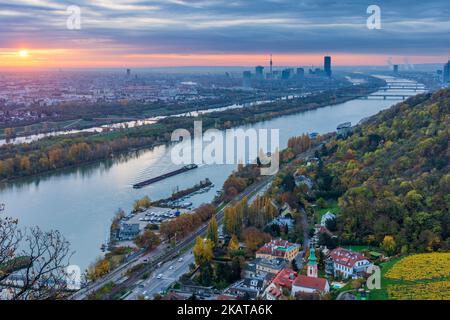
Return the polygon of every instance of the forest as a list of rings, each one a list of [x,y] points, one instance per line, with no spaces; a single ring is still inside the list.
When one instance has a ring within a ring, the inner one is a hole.
[[[450,148],[449,144],[450,112],[450,90],[446,89],[430,94],[418,95],[394,106],[372,117],[361,126],[357,127],[348,139],[335,139],[323,146],[318,155],[321,161],[311,174],[316,178],[317,183],[315,196],[338,199],[341,211],[338,217],[338,233],[343,244],[379,245],[387,237],[391,238],[393,253],[406,253],[450,250],[450,216],[449,212],[450,196]]]

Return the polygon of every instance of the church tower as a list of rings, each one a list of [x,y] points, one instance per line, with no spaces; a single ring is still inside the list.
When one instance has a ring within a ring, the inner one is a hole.
[[[317,260],[315,254],[315,249],[311,247],[310,252],[309,259],[307,267],[307,276],[309,277],[313,277],[317,278],[318,276],[318,271]]]

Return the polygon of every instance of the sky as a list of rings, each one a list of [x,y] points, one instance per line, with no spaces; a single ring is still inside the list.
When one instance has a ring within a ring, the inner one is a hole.
[[[21,67],[42,68],[66,68],[196,66],[244,66],[260,64],[266,65],[270,54],[274,54],[274,63],[280,65],[321,65],[323,55],[332,55],[334,65],[386,65],[388,60],[394,63],[442,63],[450,58],[450,0],[411,1],[307,0],[158,0],[149,1],[129,0],[80,0],[64,1],[42,0],[0,0],[0,68],[17,68]],[[372,3],[380,7],[380,29],[368,29],[366,22],[371,15],[366,10]],[[74,21],[70,5],[75,5],[80,11],[80,30],[67,28],[67,20],[73,28]]]

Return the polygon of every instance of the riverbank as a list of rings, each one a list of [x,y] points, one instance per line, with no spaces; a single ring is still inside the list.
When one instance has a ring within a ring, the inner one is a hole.
[[[133,128],[98,134],[83,134],[74,136],[56,137],[47,138],[25,145],[8,145],[0,147],[2,154],[0,158],[0,177],[5,182],[16,178],[27,177],[53,171],[57,169],[80,165],[96,161],[100,161],[128,152],[133,148],[149,148],[169,143],[171,132],[176,129],[184,128],[192,132],[194,120],[198,117],[168,117],[154,124]],[[343,88],[301,98],[257,105],[243,109],[238,109],[215,112],[201,116],[204,130],[211,128],[224,129],[246,124],[256,123],[291,114],[312,110],[331,105],[339,104],[353,99],[350,94],[369,94],[375,91],[386,82],[374,78],[373,82],[347,88]]]

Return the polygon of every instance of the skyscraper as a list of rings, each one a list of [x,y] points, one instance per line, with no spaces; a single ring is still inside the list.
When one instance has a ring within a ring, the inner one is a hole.
[[[272,70],[273,72],[272,67],[273,67],[272,54],[270,56],[270,74],[272,74]]]
[[[126,71],[127,76],[129,77],[131,75],[131,71],[132,70],[128,69]]]
[[[257,79],[263,79],[263,73],[264,67],[262,66],[256,66],[255,69],[255,74]]]
[[[244,71],[243,74],[243,86],[248,88],[251,87],[251,72],[249,71]]]
[[[325,56],[324,59],[324,71],[328,77],[330,77],[332,73],[331,68],[331,57],[329,56]]]
[[[444,65],[443,76],[443,82],[446,83],[450,82],[450,60]]]
[[[394,73],[398,73],[399,69],[399,68],[398,64],[394,64],[396,65],[393,65],[393,71]]]
[[[286,69],[282,70],[282,73],[281,78],[285,80],[289,79],[291,76],[291,69]]]
[[[302,78],[303,78],[305,73],[304,68],[297,68],[297,77]]]

